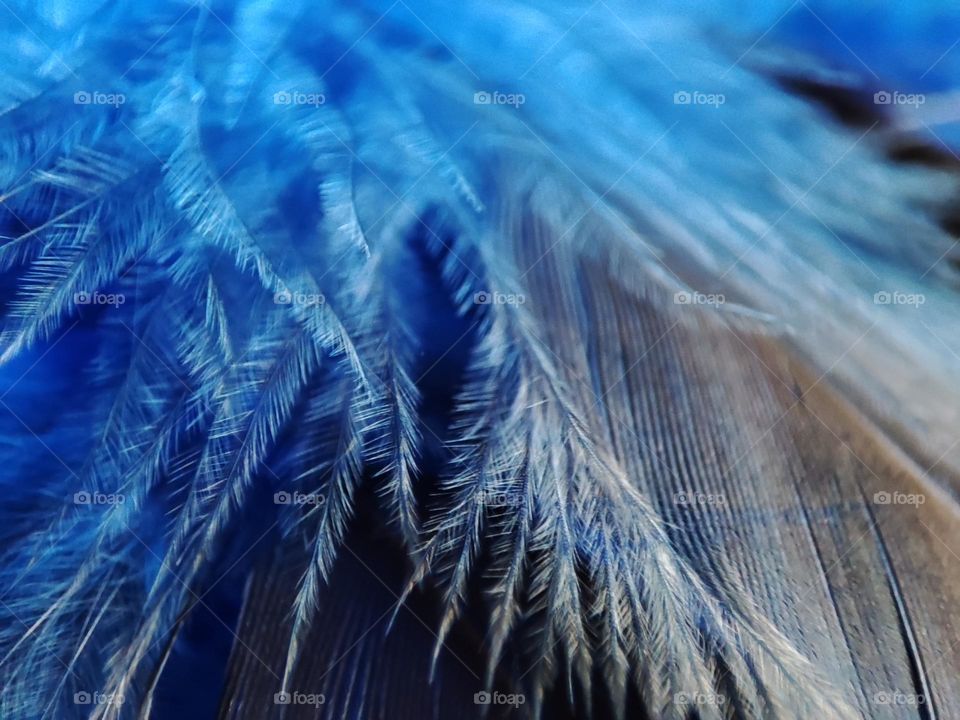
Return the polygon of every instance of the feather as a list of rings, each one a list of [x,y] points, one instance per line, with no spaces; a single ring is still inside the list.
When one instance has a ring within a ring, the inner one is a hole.
[[[7,471],[0,537],[0,712],[3,718],[208,716],[218,704],[221,717],[875,718],[898,704],[917,717],[947,716],[960,697],[958,650],[949,640],[960,592],[950,541],[957,529],[956,260],[950,207],[957,189],[952,118],[940,85],[957,63],[947,46],[919,68],[891,29],[875,26],[921,80],[897,97],[876,84],[913,83],[861,34],[836,58],[815,42],[860,21],[862,10],[827,2],[800,3],[779,16],[722,3],[695,15],[673,3],[655,11],[627,3],[549,4],[330,3],[315,11],[299,2],[9,3],[0,52],[0,282],[0,451]],[[958,14],[922,2],[909,35]]]

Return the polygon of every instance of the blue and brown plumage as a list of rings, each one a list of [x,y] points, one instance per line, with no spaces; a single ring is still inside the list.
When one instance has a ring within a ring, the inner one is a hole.
[[[904,18],[853,32],[868,9],[802,1],[785,8],[642,8],[626,3],[399,3],[1,3],[0,162],[0,416],[3,502],[0,517],[0,718],[669,718],[954,717],[959,713],[958,654],[960,435],[956,231],[957,163],[950,27],[960,37],[957,12],[929,1]]]

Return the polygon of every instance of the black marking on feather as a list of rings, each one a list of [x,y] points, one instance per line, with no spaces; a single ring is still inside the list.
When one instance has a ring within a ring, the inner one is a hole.
[[[859,128],[866,128],[883,118],[866,90],[831,83],[804,76],[781,75],[775,78],[782,87],[816,103],[827,111],[833,118],[846,125]]]
[[[887,157],[896,162],[946,170],[960,170],[960,160],[943,148],[913,137],[894,138],[887,149]]]

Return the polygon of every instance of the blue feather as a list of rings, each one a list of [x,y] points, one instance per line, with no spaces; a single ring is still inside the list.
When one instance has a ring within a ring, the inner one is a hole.
[[[956,218],[957,10],[929,0],[892,12],[819,0],[777,9],[733,2],[648,8],[617,0],[583,3],[292,2],[26,3],[0,3],[0,360],[4,508],[0,512],[0,718],[325,717],[875,717],[904,692],[924,718],[958,705],[957,656],[936,625],[952,626],[960,585],[948,559],[960,488]],[[930,505],[912,526],[882,505]]]

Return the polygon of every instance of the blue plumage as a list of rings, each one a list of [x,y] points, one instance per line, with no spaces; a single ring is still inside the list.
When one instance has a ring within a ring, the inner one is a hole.
[[[0,110],[0,422],[4,468],[0,566],[0,714],[3,718],[266,717],[875,717],[898,691],[947,715],[959,695],[948,676],[957,660],[932,627],[954,611],[932,607],[933,587],[960,595],[940,547],[914,523],[902,547],[889,549],[891,491],[931,500],[925,527],[938,537],[957,526],[956,250],[949,206],[956,196],[953,10],[929,1],[862,29],[866,8],[804,1],[777,11],[733,3],[648,9],[625,3],[399,3],[2,3]]]

